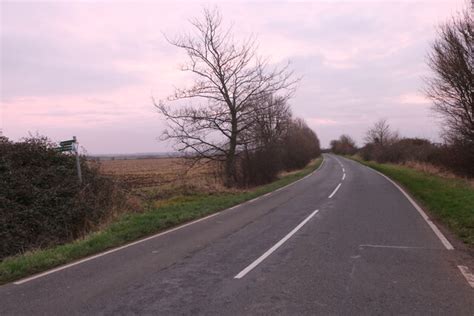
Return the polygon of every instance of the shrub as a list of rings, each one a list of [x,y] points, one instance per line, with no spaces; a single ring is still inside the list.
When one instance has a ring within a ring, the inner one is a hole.
[[[294,119],[291,123],[286,134],[281,143],[282,154],[282,168],[288,171],[303,168],[313,159],[319,156],[321,153],[319,140],[315,132],[310,128],[307,125],[302,119]]]
[[[239,156],[238,161],[237,183],[242,186],[259,185],[267,183],[276,179],[280,171],[284,170],[288,171],[303,168],[313,159],[321,154],[319,140],[315,132],[311,130],[303,120],[289,118],[284,124],[280,124],[280,130],[276,133],[274,137],[259,137],[256,148],[252,148],[246,147]]]
[[[383,146],[377,143],[369,143],[359,150],[359,155],[365,160],[372,160],[381,163],[404,163],[411,161],[425,162],[464,177],[474,177],[474,147],[464,142],[458,142],[451,144],[432,144],[429,140],[417,138],[402,138]]]
[[[474,177],[474,145],[464,142],[459,141],[451,144],[446,144],[436,147],[436,154],[431,157],[428,161],[433,164],[440,166],[447,170],[451,171],[456,174],[460,176],[467,177]]]
[[[95,227],[109,214],[124,201],[123,195],[119,194],[116,186],[112,180],[100,175],[97,169],[90,166],[86,163],[85,158],[81,156],[81,162],[84,184],[80,185],[77,178],[75,157],[69,154],[57,152],[54,148],[54,144],[44,137],[36,137],[25,139],[19,142],[13,142],[2,136],[0,140],[0,241],[0,259],[32,249],[50,246],[70,241],[81,236]]]
[[[240,174],[239,176],[241,184],[246,186],[251,185],[261,185],[276,180],[279,171],[282,169],[281,162],[280,150],[275,147],[268,146],[266,147],[251,151],[245,151],[239,160]]]
[[[331,150],[333,153],[343,155],[352,155],[356,153],[357,152],[357,148],[354,140],[348,135],[341,135],[339,139],[330,141]]]

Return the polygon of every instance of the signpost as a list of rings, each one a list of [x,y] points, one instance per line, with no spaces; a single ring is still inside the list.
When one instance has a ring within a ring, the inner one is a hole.
[[[80,183],[82,184],[82,175],[79,156],[78,151],[78,144],[77,140],[75,136],[73,136],[73,139],[60,142],[60,147],[54,148],[57,150],[61,152],[69,152],[73,151],[75,153],[76,159],[76,165],[79,182]]]

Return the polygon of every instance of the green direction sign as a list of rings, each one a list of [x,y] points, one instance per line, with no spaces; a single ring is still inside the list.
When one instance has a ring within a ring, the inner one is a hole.
[[[74,142],[75,144],[75,140],[74,139],[72,140],[68,140],[60,142],[60,145],[61,147],[66,146],[71,146]]]
[[[69,146],[63,146],[55,148],[56,150],[61,152],[68,151],[72,151],[73,149],[72,145],[67,145]]]
[[[76,160],[76,166],[78,175],[79,183],[83,184],[82,183],[82,175],[80,161],[78,150],[78,148],[74,145],[78,144],[75,136],[73,136],[73,139],[60,142],[60,147],[54,149],[60,152],[64,152],[68,151],[69,152],[73,151],[75,152]]]
[[[69,151],[73,151],[74,147],[73,146],[76,142],[75,136],[74,139],[63,141],[60,142],[60,147],[54,148],[57,150],[61,152]]]

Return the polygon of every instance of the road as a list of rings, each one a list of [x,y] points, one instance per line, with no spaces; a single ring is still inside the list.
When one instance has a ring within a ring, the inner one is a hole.
[[[389,181],[376,172],[353,161],[326,154],[324,164],[316,172],[300,181],[276,192],[195,223],[98,257],[18,284],[8,284],[0,287],[0,315],[21,314],[74,314],[244,315],[267,314],[299,315],[308,314],[435,314],[474,315],[474,292],[457,267],[456,250],[449,250],[405,196]]]

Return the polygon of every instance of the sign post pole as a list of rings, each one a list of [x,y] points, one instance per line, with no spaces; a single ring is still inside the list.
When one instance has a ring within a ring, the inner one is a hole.
[[[75,136],[73,136],[73,139],[62,141],[59,144],[60,146],[54,149],[60,152],[69,152],[74,151],[76,159],[76,165],[79,182],[81,185],[83,181],[80,163],[79,153],[78,152],[79,148],[77,140]]]
[[[76,158],[77,174],[78,172],[79,183],[82,184],[82,174],[81,169],[79,156],[78,151],[78,144],[76,138],[76,136],[73,136],[73,146],[75,153]]]

